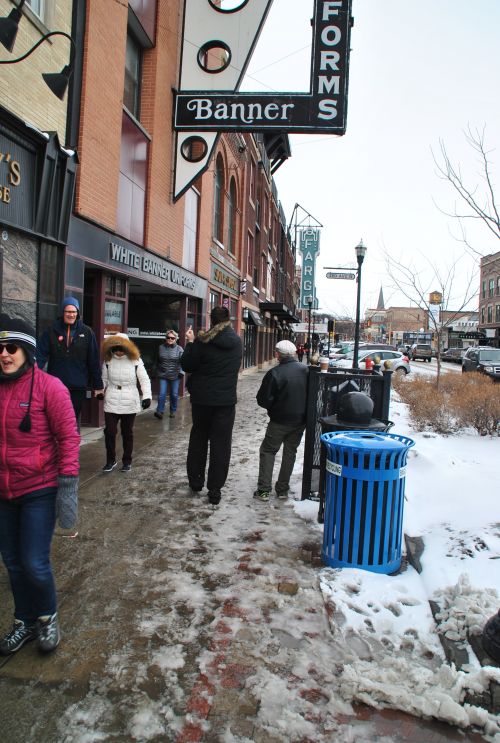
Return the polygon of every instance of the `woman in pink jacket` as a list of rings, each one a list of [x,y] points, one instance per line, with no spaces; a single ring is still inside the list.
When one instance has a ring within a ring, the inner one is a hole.
[[[56,520],[56,495],[58,504],[66,502],[64,496],[76,500],[79,466],[79,435],[69,393],[60,380],[38,369],[35,363],[36,343],[33,330],[22,320],[0,315],[0,552],[9,576],[14,602],[14,623],[12,628],[0,641],[0,655],[10,655],[20,649],[26,642],[37,639],[39,651],[46,652],[54,650],[60,642],[55,584],[50,559],[50,547]]]

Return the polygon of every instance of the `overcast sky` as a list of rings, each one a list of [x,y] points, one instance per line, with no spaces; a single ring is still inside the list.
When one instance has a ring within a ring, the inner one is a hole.
[[[453,211],[455,200],[450,186],[438,178],[431,152],[439,153],[439,143],[442,138],[454,162],[461,165],[471,184],[482,188],[479,165],[463,134],[467,127],[485,129],[497,182],[500,177],[500,55],[497,50],[500,33],[500,1],[494,0],[353,0],[354,26],[352,30],[347,125],[347,134],[342,137],[319,135],[291,135],[292,156],[276,173],[277,190],[289,222],[296,202],[323,224],[320,253],[317,263],[316,282],[320,308],[342,314],[355,314],[355,282],[327,280],[322,266],[355,266],[354,248],[362,237],[368,249],[362,273],[362,309],[375,306],[382,285],[387,306],[410,304],[395,288],[385,269],[384,251],[421,272],[433,261],[445,274],[453,261],[464,255],[464,245],[453,237],[461,235],[457,223],[438,209]],[[275,0],[242,89],[257,91],[308,91],[310,75],[310,19],[313,13],[313,0]],[[468,229],[468,237],[478,251],[485,255],[500,250],[500,244],[483,229]],[[465,282],[456,281],[456,299],[449,307],[456,309],[462,302]],[[461,274],[470,271],[470,258],[461,257]],[[438,289],[430,271],[429,290]]]

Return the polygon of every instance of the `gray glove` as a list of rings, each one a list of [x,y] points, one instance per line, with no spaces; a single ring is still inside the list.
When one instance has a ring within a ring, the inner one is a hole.
[[[76,476],[58,476],[58,486],[56,498],[56,516],[60,527],[64,529],[70,529],[76,527],[78,516],[78,488],[79,478]]]

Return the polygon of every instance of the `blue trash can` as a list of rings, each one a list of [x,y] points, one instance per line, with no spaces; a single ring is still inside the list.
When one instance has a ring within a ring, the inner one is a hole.
[[[322,557],[325,564],[332,567],[354,567],[385,574],[397,571],[401,564],[403,510],[407,452],[414,444],[414,440],[395,434],[360,431],[333,432],[322,434],[321,439],[327,450],[326,469],[326,488],[324,530]]]

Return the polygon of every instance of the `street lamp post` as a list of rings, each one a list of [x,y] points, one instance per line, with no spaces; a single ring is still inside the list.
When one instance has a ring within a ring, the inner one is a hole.
[[[355,331],[353,355],[353,369],[358,367],[359,342],[360,326],[360,310],[361,288],[361,269],[367,249],[362,240],[360,242],[355,248],[356,257],[358,266],[357,271],[357,291],[356,312]]]
[[[305,301],[308,306],[308,334],[307,339],[308,349],[306,357],[307,357],[307,363],[309,363],[310,356],[311,350],[311,318],[313,299],[313,295],[309,295],[305,297]]]

